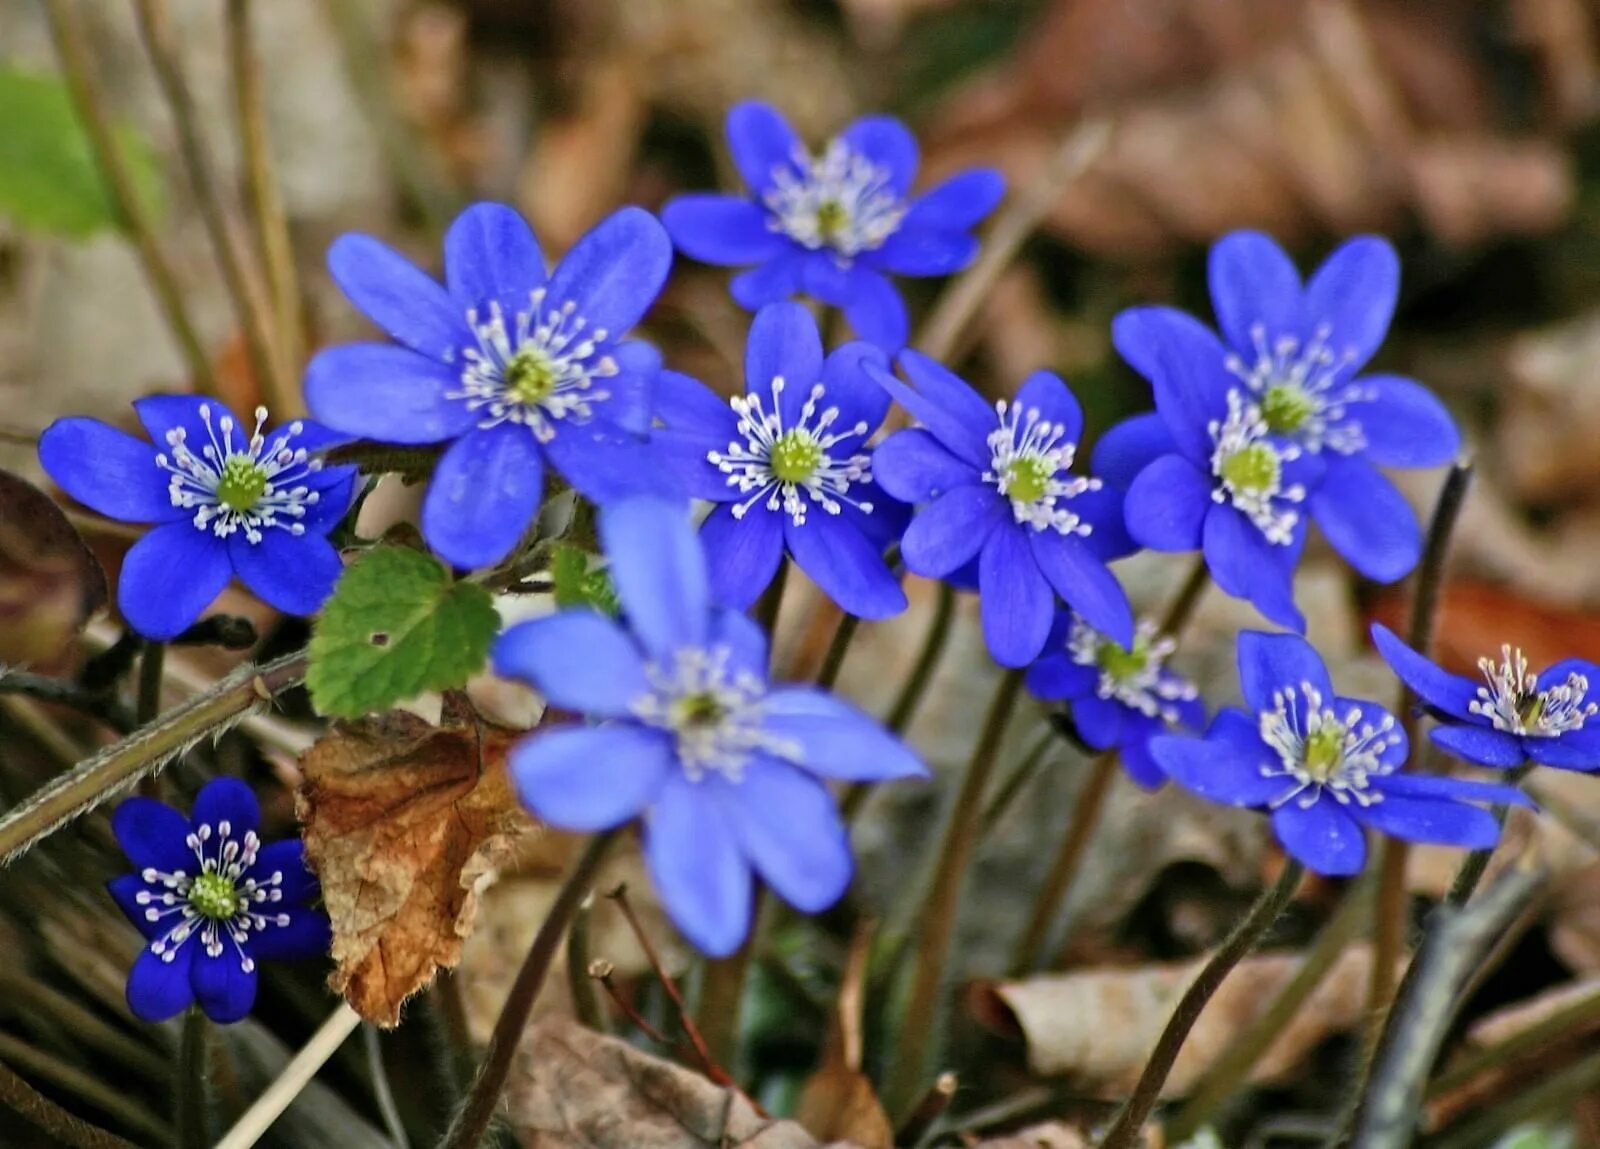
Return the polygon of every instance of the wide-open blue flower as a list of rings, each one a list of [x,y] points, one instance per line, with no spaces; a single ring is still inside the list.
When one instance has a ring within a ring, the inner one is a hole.
[[[1517,788],[1401,771],[1410,747],[1394,716],[1377,703],[1337,696],[1322,659],[1303,638],[1245,631],[1238,639],[1239,672],[1247,710],[1223,708],[1203,738],[1164,735],[1151,740],[1151,753],[1163,770],[1181,785],[1210,800],[1269,811],[1275,835],[1290,854],[1321,875],[1344,876],[1359,872],[1365,863],[1367,828],[1402,839],[1477,849],[1491,848],[1501,832],[1495,816],[1468,803],[1530,804]]]
[[[622,625],[591,609],[568,610],[510,628],[497,640],[492,657],[498,672],[531,682],[551,704],[600,723],[539,731],[512,748],[509,767],[522,802],[541,819],[564,829],[595,832],[643,817],[645,858],[664,904],[681,931],[702,951],[719,957],[736,949],[749,930],[755,872],[797,909],[815,913],[837,901],[849,883],[853,869],[847,834],[823,778],[864,781],[923,776],[926,770],[909,748],[856,708],[813,687],[774,687],[767,682],[768,642],[760,627],[739,611],[713,604],[702,550],[682,507],[648,498],[622,501],[601,509],[598,528],[625,619]]]
[[[1522,651],[1505,644],[1499,661],[1486,657],[1478,660],[1482,683],[1446,671],[1418,653],[1381,624],[1373,624],[1372,635],[1378,650],[1396,674],[1415,692],[1442,723],[1429,731],[1433,742],[1462,759],[1486,766],[1508,768],[1531,762],[1574,771],[1600,771],[1600,704],[1590,695],[1591,684],[1600,684],[1600,666],[1582,659],[1565,659],[1534,675]]]
[[[1156,789],[1167,777],[1149,753],[1150,739],[1175,729],[1199,731],[1205,723],[1205,706],[1194,683],[1165,667],[1177,644],[1170,638],[1159,634],[1154,622],[1140,621],[1131,649],[1109,639],[1070,610],[1059,613],[1044,655],[1028,670],[1025,681],[1029,691],[1042,700],[1069,702],[1074,729],[1086,744],[1097,751],[1116,749],[1127,773],[1141,788]]]
[[[338,553],[326,537],[349,509],[357,475],[353,467],[326,467],[314,454],[345,439],[310,421],[296,421],[265,432],[266,409],[258,407],[251,430],[215,401],[192,396],[157,396],[136,401],[135,410],[152,443],[90,418],[58,419],[41,436],[38,455],[45,470],[71,497],[114,520],[157,524],[127,552],[119,575],[118,606],[132,629],[157,642],[174,638],[194,623],[235,574],[264,602],[290,615],[310,615],[326,600],[343,569]]]
[[[358,343],[323,350],[310,362],[304,383],[311,413],[333,429],[393,444],[450,443],[435,470],[422,505],[421,527],[428,544],[448,562],[465,569],[492,565],[513,551],[541,502],[547,462],[585,497],[598,503],[641,488],[652,479],[643,452],[660,355],[646,343],[622,339],[652,305],[671,268],[671,242],[656,218],[639,208],[625,208],[595,226],[547,275],[543,254],[529,226],[511,208],[485,202],[464,210],[445,235],[445,287],[376,239],[356,233],[340,237],[329,250],[329,270],[351,300],[399,344]]]
[[[264,845],[257,836],[260,808],[249,786],[228,777],[208,782],[197,796],[191,819],[159,801],[138,796],[124,801],[113,814],[111,827],[137,871],[107,883],[112,896],[149,942],[130,971],[126,994],[131,1011],[142,1020],[159,1023],[197,1002],[207,1017],[222,1024],[238,1021],[249,1013],[256,997],[259,960],[298,960],[326,953],[331,939],[328,917],[310,904],[319,895],[317,880],[305,865],[303,844],[298,838]]]
[[[730,288],[736,300],[750,310],[802,294],[843,310],[857,336],[894,352],[908,341],[906,308],[887,275],[940,276],[962,269],[974,260],[979,245],[969,231],[995,208],[1004,193],[1004,178],[992,169],[966,171],[915,197],[911,192],[919,160],[918,143],[902,123],[884,115],[854,121],[814,157],[776,109],[758,102],[736,104],[726,119],[730,153],[749,193],[745,196],[694,194],[672,200],[661,215],[678,248],[695,259],[721,266],[759,266],[734,278]]]
[[[1126,595],[1105,562],[1135,550],[1124,529],[1120,493],[1070,471],[1083,425],[1081,407],[1063,381],[1049,371],[1032,374],[1013,400],[990,404],[964,381],[922,354],[907,350],[898,362],[915,389],[868,362],[865,367],[922,426],[890,434],[874,454],[874,476],[887,492],[908,503],[923,504],[902,537],[902,557],[909,571],[931,578],[960,577],[976,559],[981,618],[989,650],[1002,666],[1025,667],[1043,650],[1051,628],[1057,593],[1094,627],[1127,647],[1134,642],[1134,620]]]
[[[690,377],[664,371],[658,387],[657,416],[667,427],[653,434],[658,456],[673,466],[690,494],[719,504],[701,526],[714,598],[724,605],[747,609],[770,584],[787,549],[801,567],[844,611],[878,620],[902,612],[908,600],[882,557],[905,523],[905,508],[873,483],[867,438],[881,425],[890,405],[889,395],[861,368],[864,361],[887,365],[883,352],[864,342],[847,344],[825,358],[816,323],[802,305],[786,303],[763,307],[752,324],[746,350],[746,393],[727,402]]]

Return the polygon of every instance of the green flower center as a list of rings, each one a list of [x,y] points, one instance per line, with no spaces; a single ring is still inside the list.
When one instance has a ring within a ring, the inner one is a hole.
[[[1326,782],[1337,773],[1344,763],[1347,727],[1335,721],[1326,721],[1317,730],[1306,737],[1304,749],[1304,766],[1306,773],[1318,782]]]
[[[1300,430],[1315,412],[1314,402],[1300,385],[1292,383],[1278,383],[1269,387],[1262,399],[1261,407],[1262,415],[1269,429],[1275,434],[1291,434]]]
[[[222,467],[216,491],[217,498],[223,505],[236,512],[246,512],[253,508],[262,496],[268,483],[267,470],[248,456],[235,455],[226,459]]]
[[[1256,443],[1240,449],[1226,457],[1221,464],[1221,477],[1236,491],[1247,494],[1260,495],[1272,490],[1278,483],[1280,476],[1280,460],[1276,451],[1266,444]]]
[[[1530,731],[1536,729],[1545,712],[1547,701],[1545,693],[1541,691],[1524,697],[1518,703],[1516,708],[1524,729]]]
[[[558,376],[556,365],[547,355],[537,349],[526,348],[519,351],[506,363],[503,376],[506,394],[509,399],[524,406],[534,406],[546,399],[554,390]]]
[[[672,722],[678,728],[702,729],[720,724],[727,717],[727,709],[711,692],[700,692],[684,696],[674,704]]]
[[[240,907],[242,900],[232,880],[220,873],[206,872],[196,877],[188,893],[188,900],[191,906],[204,917],[214,920],[226,920],[232,918]]]
[[[770,452],[769,464],[772,475],[781,483],[802,484],[811,478],[823,462],[824,452],[811,433],[803,429],[795,429],[783,434],[774,442]]]
[[[1139,637],[1135,642],[1133,649],[1129,650],[1109,640],[1102,643],[1096,653],[1095,658],[1098,668],[1117,682],[1124,682],[1140,674],[1146,669],[1149,660],[1148,641]]]
[[[1006,468],[1006,493],[1010,499],[1023,503],[1033,503],[1045,495],[1054,473],[1042,458],[1032,456],[1025,456],[1012,461]]]
[[[816,225],[819,236],[825,241],[831,241],[841,234],[848,227],[850,219],[848,210],[837,200],[826,200],[816,208]]]

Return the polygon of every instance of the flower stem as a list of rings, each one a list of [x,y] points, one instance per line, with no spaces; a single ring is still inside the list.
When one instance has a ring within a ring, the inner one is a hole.
[[[839,676],[851,643],[859,627],[861,620],[858,616],[846,613],[841,616],[815,681],[817,686],[825,690],[831,690]]]
[[[1028,924],[1014,954],[1011,968],[1014,976],[1023,976],[1033,971],[1045,951],[1050,933],[1076,877],[1117,774],[1118,752],[1113,748],[1100,754],[1092,761],[1090,774],[1078,796],[1072,819],[1034,905]]]
[[[1445,899],[1446,904],[1459,906],[1464,905],[1471,899],[1482,879],[1494,852],[1494,847],[1470,852],[1460,866]],[[1518,786],[1534,768],[1534,763],[1526,763],[1508,772],[1506,779],[1507,785]],[[1503,827],[1509,811],[1506,805],[1495,805],[1492,810],[1497,822]]]
[[[50,1143],[77,1149],[136,1149],[133,1143],[82,1120],[39,1093],[4,1062],[0,1060],[0,1104],[50,1137]]]
[[[1159,625],[1159,633],[1175,641],[1186,628],[1210,582],[1209,568],[1203,556],[1199,556],[1195,560],[1177,594],[1169,605]]]
[[[175,1120],[177,1149],[204,1149],[211,1144],[209,1126],[209,1021],[197,1005],[191,1005],[185,1015],[180,1042]]]
[[[589,890],[610,846],[622,832],[613,830],[593,836],[566,878],[521,967],[494,1026],[487,1052],[468,1096],[440,1145],[440,1149],[477,1149],[491,1125],[519,1041],[567,927]]]
[[[144,648],[140,662],[135,718],[138,726],[143,726],[153,721],[160,714],[165,652],[165,644],[157,642],[148,642]]]
[[[780,561],[776,574],[757,602],[753,611],[754,618],[767,634],[770,646],[775,646],[776,629],[788,576],[788,561]],[[769,648],[769,661],[772,654]]]
[[[569,989],[578,1021],[586,1027],[600,1033],[609,1033],[606,1014],[602,1008],[595,987],[596,980],[590,972],[592,958],[590,941],[593,898],[592,892],[580,904],[574,915],[568,934],[566,948],[566,963]]]
[[[1098,1149],[1130,1149],[1158,1101],[1162,1089],[1182,1047],[1199,1016],[1230,972],[1256,945],[1289,904],[1304,874],[1303,865],[1291,859],[1287,862],[1276,883],[1260,896],[1254,906],[1220,945],[1185,992],[1161,1034],[1133,1092]]]
[[[940,583],[937,592],[934,615],[922,645],[913,664],[912,670],[885,720],[886,727],[893,733],[902,735],[914,718],[922,702],[952,630],[955,602],[955,591],[945,583]]]
[[[918,918],[921,927],[910,996],[899,1030],[900,1042],[886,1097],[891,1113],[913,1104],[925,1084],[923,1076],[943,990],[949,948],[954,935],[961,891],[975,849],[983,811],[983,798],[995,766],[1006,729],[1021,693],[1023,670],[1008,670],[999,682],[951,812],[948,827],[938,849],[938,863],[926,901]]]
[[[338,1007],[294,1056],[268,1088],[249,1108],[216,1144],[214,1149],[250,1149],[301,1093],[318,1071],[362,1022],[361,1017],[345,1002]]]

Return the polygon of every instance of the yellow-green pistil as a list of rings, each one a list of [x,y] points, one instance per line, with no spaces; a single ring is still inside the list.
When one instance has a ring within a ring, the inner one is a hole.
[[[1006,468],[1006,495],[1019,503],[1032,503],[1045,496],[1054,473],[1042,459],[1031,456],[1024,456],[1013,461]]]
[[[1266,444],[1256,443],[1237,450],[1222,461],[1220,469],[1222,478],[1236,491],[1249,494],[1264,494],[1277,485],[1280,477],[1280,460],[1276,451]]]
[[[1304,767],[1306,774],[1318,782],[1326,782],[1336,774],[1344,763],[1347,727],[1335,721],[1325,721],[1318,729],[1307,736],[1304,745]]]
[[[795,484],[803,483],[810,479],[821,465],[824,457],[823,449],[810,432],[796,428],[783,434],[773,443],[769,457],[769,467],[773,477],[782,483]]]
[[[1114,680],[1119,682],[1128,680],[1144,671],[1149,661],[1148,641],[1136,639],[1134,647],[1130,650],[1108,640],[1101,644],[1095,655],[1097,666]]]
[[[1300,430],[1315,412],[1315,405],[1312,399],[1300,385],[1293,383],[1278,383],[1270,386],[1263,395],[1261,405],[1262,416],[1270,430],[1277,434],[1292,434]]]
[[[526,406],[534,406],[549,396],[557,383],[557,368],[548,356],[539,350],[529,348],[517,352],[505,365],[503,377],[507,397],[514,402]]]
[[[826,242],[830,242],[841,234],[848,226],[850,221],[848,210],[837,200],[826,200],[819,205],[816,211],[816,225],[819,236]]]
[[[704,728],[714,726],[723,721],[727,714],[727,708],[711,692],[700,692],[687,695],[677,700],[673,708],[673,725],[679,728]]]
[[[248,456],[236,455],[225,459],[216,489],[216,496],[223,505],[236,512],[248,511],[255,506],[263,494],[268,482],[267,470]]]
[[[200,914],[206,918],[219,921],[230,919],[237,913],[242,903],[242,899],[231,879],[217,872],[205,872],[195,878],[188,893],[189,904]]]

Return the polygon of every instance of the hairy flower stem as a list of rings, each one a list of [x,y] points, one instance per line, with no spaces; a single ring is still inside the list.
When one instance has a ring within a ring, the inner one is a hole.
[[[1385,1013],[1395,993],[1395,972],[1405,949],[1408,913],[1406,882],[1409,844],[1401,839],[1385,836],[1380,846],[1378,895],[1374,908],[1374,959],[1368,1001],[1372,1027],[1368,1034],[1369,1047],[1375,1042]],[[1451,537],[1471,483],[1473,466],[1468,460],[1454,463],[1443,485],[1433,511],[1416,580],[1407,643],[1423,657],[1429,656]],[[1402,682],[1395,709],[1413,754],[1417,753],[1420,715],[1418,701]]]
[[[74,0],[44,0],[56,51],[78,116],[85,129],[97,167],[105,183],[120,224],[133,243],[145,277],[184,360],[191,381],[202,394],[219,395],[218,380],[188,312],[174,270],[158,242],[155,222],[140,196],[113,128],[108,104],[96,78],[100,71],[92,58],[85,32]]]
[[[1098,1149],[1128,1149],[1135,1144],[1146,1121],[1158,1101],[1162,1089],[1184,1043],[1201,1013],[1229,973],[1257,944],[1289,904],[1304,874],[1303,865],[1291,859],[1287,861],[1276,883],[1262,894],[1250,910],[1220,945],[1185,992],[1161,1034],[1133,1092],[1102,1141]]]
[[[952,629],[955,603],[955,591],[944,582],[938,585],[933,619],[915,660],[910,674],[885,719],[885,725],[895,735],[903,734],[917,713],[936,670]]]
[[[776,628],[788,579],[788,561],[781,561],[772,581],[757,602],[752,612],[754,619],[769,636],[769,661],[775,648]]]
[[[565,879],[555,901],[539,929],[497,1018],[483,1062],[466,1100],[441,1143],[439,1149],[474,1149],[482,1143],[493,1119],[519,1041],[569,923],[587,895],[611,845],[619,838],[621,830],[612,830],[592,837]]]
[[[103,800],[165,765],[197,740],[220,731],[303,679],[306,666],[305,651],[297,651],[256,669],[233,674],[209,690],[195,696],[46,784],[23,802],[0,817],[0,861],[8,863],[71,820],[94,808]]]
[[[848,613],[841,616],[815,681],[817,686],[825,690],[832,690],[841,671],[850,646],[861,622],[859,617]]]
[[[185,1014],[178,1055],[175,1119],[177,1149],[206,1149],[211,1143],[209,1124],[210,1088],[209,1021],[197,1005],[191,1005]]]
[[[1023,976],[1033,971],[1044,953],[1053,926],[1073,884],[1117,775],[1118,752],[1114,749],[1098,754],[1091,764],[1089,777],[1078,794],[1072,817],[1055,858],[1037,897],[1027,926],[1014,954],[1011,966],[1012,976]]]
[[[135,720],[140,727],[152,722],[159,714],[161,709],[161,691],[163,680],[166,647],[163,643],[151,642],[146,644],[140,661]]]
[[[938,848],[938,863],[927,899],[918,917],[919,929],[911,993],[899,1029],[899,1046],[885,1099],[892,1114],[913,1104],[925,1086],[924,1073],[942,996],[949,949],[954,935],[962,888],[975,850],[989,781],[997,762],[1004,734],[1021,693],[1024,671],[1016,669],[1006,671],[995,691],[983,727],[954,802],[946,832]]]
[[[608,1022],[595,987],[596,978],[591,975],[591,919],[594,899],[592,892],[580,904],[575,914],[568,934],[566,948],[566,962],[569,991],[574,1003],[574,1011],[579,1023],[598,1033],[610,1033]]]
[[[0,1104],[49,1137],[49,1144],[64,1146],[70,1149],[136,1149],[133,1143],[82,1120],[39,1093],[4,1062],[0,1060]]]

